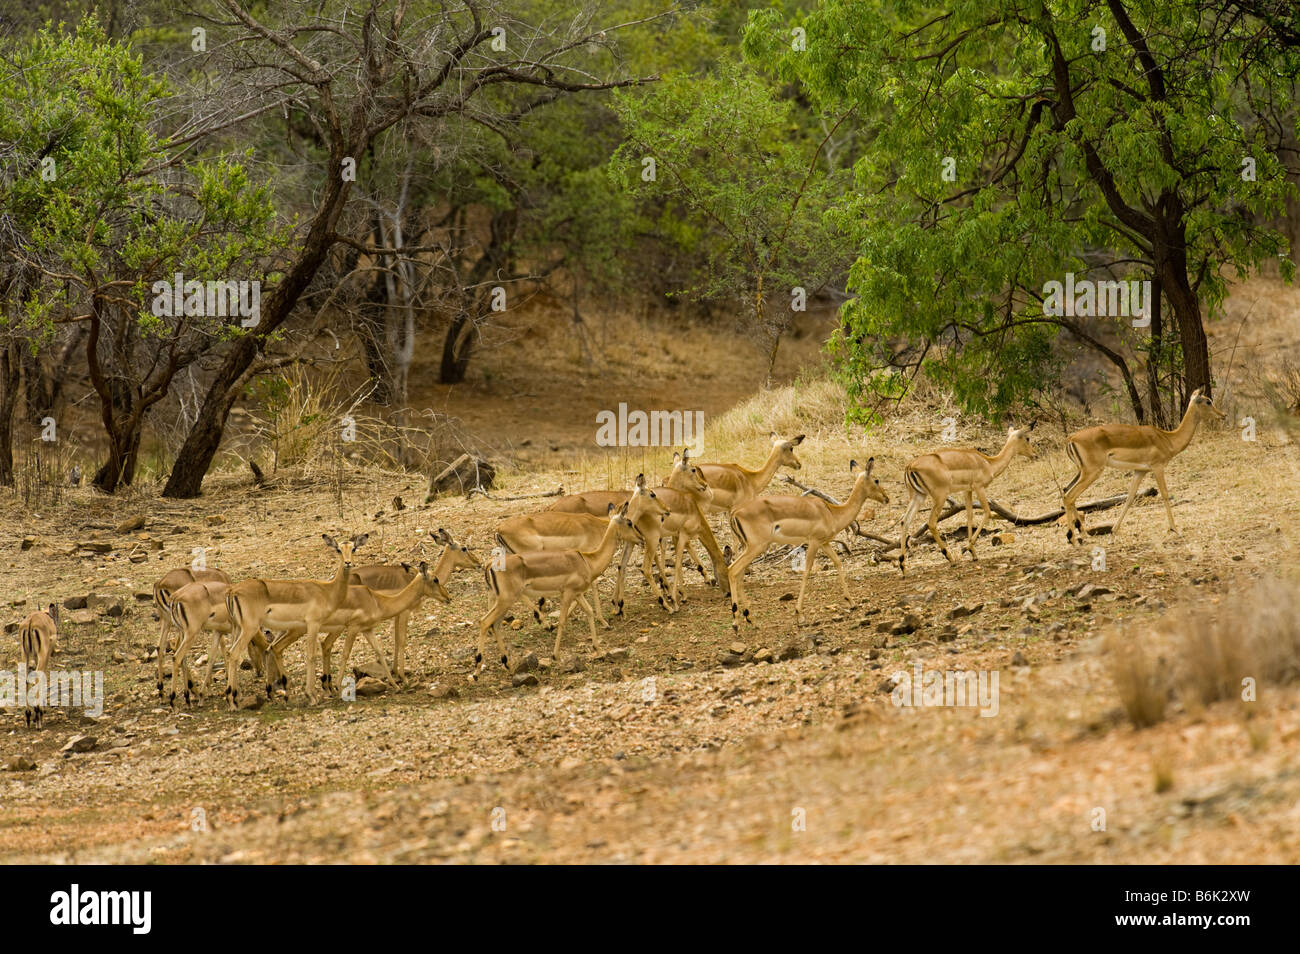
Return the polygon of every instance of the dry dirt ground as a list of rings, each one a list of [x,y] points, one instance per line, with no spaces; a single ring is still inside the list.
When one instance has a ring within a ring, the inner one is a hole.
[[[1107,669],[1106,633],[1138,637],[1175,613],[1214,613],[1265,575],[1295,575],[1300,515],[1300,454],[1285,430],[1262,415],[1257,441],[1243,441],[1238,428],[1205,430],[1168,471],[1181,535],[1170,534],[1158,500],[1140,500],[1117,540],[1104,535],[1071,550],[1056,524],[1015,529],[1012,541],[949,567],[931,544],[918,546],[906,574],[871,559],[876,543],[846,536],[852,608],[840,602],[832,566],[823,557],[811,579],[804,626],[791,612],[799,580],[786,559],[753,566],[748,588],[759,627],[732,636],[728,603],[692,571],[681,612],[666,615],[635,579],[625,618],[601,635],[608,654],[597,658],[582,618],[569,625],[560,661],[549,661],[553,637],[516,610],[523,627],[506,631],[512,661],[537,656],[536,685],[517,686],[500,666],[469,684],[476,620],[489,604],[479,577],[464,572],[451,582],[452,605],[424,605],[413,620],[406,690],[312,707],[302,703],[302,651],[290,651],[293,696],[230,713],[214,692],[188,710],[161,705],[153,687],[157,624],[145,592],[165,568],[186,563],[195,547],[233,575],[327,575],[331,564],[319,534],[369,530],[368,560],[434,556],[426,531],[443,526],[485,556],[496,520],[537,506],[531,501],[443,498],[425,506],[419,477],[350,469],[334,487],[284,474],[272,489],[255,489],[243,475],[214,475],[202,500],[180,504],[140,492],[114,502],[78,489],[48,508],[0,513],[0,603],[14,623],[36,603],[95,594],[91,611],[65,617],[55,668],[105,671],[106,708],[99,719],[55,711],[40,732],[24,729],[22,712],[0,712],[0,797],[0,860],[90,862],[1116,862],[1300,862],[1300,688],[1264,686],[1252,707],[1221,703],[1137,731],[1126,721]],[[890,535],[903,509],[902,466],[937,441],[938,413],[896,419],[867,435],[809,419],[799,480],[841,497],[848,489],[847,458],[872,456],[890,499],[863,528]],[[996,716],[972,708],[895,707],[887,690],[892,673],[923,670],[989,670],[1000,677]],[[1039,426],[1037,460],[1017,460],[994,487],[993,498],[1023,514],[1051,510],[1068,475],[1061,427]],[[587,474],[558,463],[510,473],[497,496],[539,493]],[[760,407],[733,456],[756,465],[767,445]],[[994,451],[999,434],[963,424],[960,439]],[[617,463],[624,476],[666,462],[658,452]],[[1112,472],[1086,498],[1123,492],[1127,478]],[[62,752],[74,735],[94,738],[89,752]],[[138,514],[146,525],[123,534],[113,528]],[[109,543],[111,553],[91,553],[81,543]]]

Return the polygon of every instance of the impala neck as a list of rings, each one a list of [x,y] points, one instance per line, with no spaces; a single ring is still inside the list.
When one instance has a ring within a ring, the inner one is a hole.
[[[586,561],[592,572],[593,576],[603,573],[611,561],[614,553],[617,548],[617,537],[618,523],[610,521],[598,547],[593,551],[584,553],[579,551],[581,557]]]
[[[350,569],[340,555],[336,573],[327,586],[327,590],[332,600],[332,605],[337,606],[341,604],[347,595],[350,576]]]
[[[779,467],[781,451],[779,447],[774,446],[768,458],[763,467],[756,471],[748,471],[743,468],[739,468],[751,482],[752,491],[756,494],[770,483]]]
[[[415,606],[423,599],[425,580],[417,570],[415,578],[401,590],[391,594],[384,593],[380,591],[374,591],[377,603],[387,616],[394,616]]]
[[[1172,431],[1163,432],[1169,436],[1172,447],[1173,454],[1181,453],[1190,443],[1194,435],[1198,421],[1194,413],[1195,404],[1189,403],[1187,410],[1178,427]]]
[[[995,456],[982,455],[990,463],[992,471],[992,476],[995,478],[1001,474],[1009,465],[1014,455],[1014,451],[1012,442],[1009,438],[1003,448]]]
[[[850,495],[844,503],[839,505],[827,504],[832,516],[832,525],[835,529],[836,535],[850,524],[859,514],[867,496],[868,479],[866,474],[862,474],[856,480]]]

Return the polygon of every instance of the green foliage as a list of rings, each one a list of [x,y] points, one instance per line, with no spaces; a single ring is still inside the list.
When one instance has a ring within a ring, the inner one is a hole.
[[[831,0],[799,22],[807,30],[807,51],[789,49],[790,25],[776,10],[756,12],[746,34],[746,51],[755,62],[776,63],[783,79],[802,84],[822,110],[858,109],[871,143],[856,163],[856,187],[839,212],[858,258],[850,277],[853,300],[831,349],[860,416],[873,398],[895,396],[907,374],[918,370],[946,386],[966,410],[995,415],[1051,384],[1056,373],[1051,338],[1073,324],[1084,334],[1097,332],[1096,323],[1053,320],[1042,312],[1042,285],[1073,271],[1079,279],[1149,278],[1156,261],[1170,262],[1169,243],[1183,243],[1187,259],[1179,265],[1213,316],[1226,295],[1228,277],[1280,260],[1287,276],[1292,269],[1283,235],[1258,223],[1281,212],[1289,188],[1261,117],[1268,103],[1290,100],[1300,52],[1258,46],[1249,23],[1201,18],[1191,6],[1132,0],[1122,6],[1160,69],[1165,88],[1155,90],[1130,37],[1108,8],[1082,0],[1052,0],[1027,6],[1017,0],[973,0],[937,5],[906,0]],[[1255,179],[1242,177],[1246,157],[1254,158]],[[1069,79],[1067,95],[1055,85],[1063,70]],[[1167,228],[1163,246],[1152,235]]]

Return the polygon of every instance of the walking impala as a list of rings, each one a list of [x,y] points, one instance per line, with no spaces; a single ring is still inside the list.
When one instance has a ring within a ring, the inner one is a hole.
[[[506,554],[564,549],[591,550],[598,546],[607,526],[609,506],[627,506],[627,518],[633,526],[619,530],[618,537],[624,544],[613,603],[618,616],[623,616],[626,569],[632,546],[643,542],[642,526],[648,527],[662,522],[669,512],[658,498],[658,491],[647,488],[644,475],[638,475],[634,489],[621,504],[606,499],[622,492],[595,491],[588,500],[585,495],[573,495],[572,509],[560,510],[555,509],[507,518],[497,525],[496,540]],[[576,509],[580,506],[591,507],[596,499],[605,500],[600,516]],[[663,606],[665,599],[660,584],[647,574],[647,581]],[[598,592],[592,595],[603,627],[607,626]],[[540,604],[535,612],[540,621]]]
[[[800,434],[790,440],[784,440],[771,431],[772,449],[765,463],[758,470],[751,470],[735,463],[707,463],[697,464],[713,493],[707,505],[708,510],[730,512],[758,495],[771,481],[780,467],[787,467],[797,470],[802,466],[794,449],[804,441],[806,435]]]
[[[610,503],[607,527],[598,547],[594,551],[564,550],[509,554],[498,564],[489,563],[484,570],[487,584],[495,597],[493,605],[480,621],[474,674],[470,678],[476,678],[482,668],[483,655],[489,630],[495,634],[503,666],[509,666],[503,638],[497,628],[498,623],[521,596],[532,599],[558,596],[560,600],[559,618],[553,656],[558,659],[566,619],[575,602],[588,614],[593,642],[597,650],[601,649],[596,627],[594,611],[584,595],[612,560],[617,541],[616,536],[620,527],[632,528],[626,517],[627,505],[616,511]]]
[[[328,580],[270,580],[252,579],[233,585],[227,593],[228,613],[239,634],[226,661],[227,677],[226,697],[231,708],[238,708],[236,677],[243,654],[251,641],[264,628],[278,632],[301,627],[308,637],[307,685],[309,698],[316,702],[316,666],[317,634],[322,623],[343,601],[347,594],[354,553],[369,537],[366,533],[340,544],[328,535],[322,534],[323,541],[337,554],[337,564],[334,576]]]
[[[195,582],[213,582],[229,585],[230,581],[225,572],[215,569],[183,567],[170,570],[154,584],[153,591],[154,600],[160,619],[160,630],[157,660],[158,661],[156,687],[160,698],[164,694],[163,678],[164,661],[170,645],[169,640],[170,631],[176,626],[169,608],[171,595],[181,588]]]
[[[856,479],[848,499],[838,506],[815,497],[783,495],[758,497],[738,507],[731,515],[731,529],[743,548],[729,569],[732,598],[733,630],[738,631],[741,618],[754,625],[742,588],[746,568],[775,542],[806,547],[804,571],[796,604],[796,622],[801,618],[804,594],[817,553],[823,546],[837,569],[844,599],[851,604],[843,566],[830,541],[856,519],[868,497],[882,503],[888,503],[888,497],[872,474],[875,462],[872,457],[863,468],[856,460],[850,461],[850,472]]]
[[[989,456],[973,448],[942,450],[916,457],[905,469],[904,482],[912,492],[912,497],[902,521],[899,564],[901,572],[905,572],[906,551],[911,521],[919,505],[928,497],[932,503],[928,524],[933,537],[947,561],[954,562],[938,528],[938,517],[951,493],[963,493],[967,518],[967,538],[962,550],[975,559],[974,543],[989,521],[990,509],[986,493],[988,485],[1006,469],[1016,455],[1033,458],[1029,437],[1037,421],[1022,429],[1009,428],[1006,443],[996,455]],[[973,496],[978,498],[983,512],[979,530],[973,533]]]
[[[1095,481],[1107,467],[1135,472],[1127,499],[1111,532],[1117,534],[1145,475],[1151,472],[1166,507],[1170,532],[1176,532],[1173,512],[1164,477],[1165,468],[1169,461],[1189,446],[1201,419],[1222,421],[1227,416],[1198,388],[1191,396],[1186,413],[1176,430],[1168,431],[1145,425],[1108,424],[1086,428],[1071,435],[1066,444],[1066,454],[1079,470],[1065,488],[1063,496],[1067,526],[1067,541],[1083,543],[1085,532],[1075,504],[1083,491]]]

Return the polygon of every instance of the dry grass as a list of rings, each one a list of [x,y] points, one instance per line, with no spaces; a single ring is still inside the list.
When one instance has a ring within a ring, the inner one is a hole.
[[[1141,635],[1130,628],[1110,634],[1106,646],[1114,686],[1130,722],[1137,728],[1148,728],[1164,720],[1170,698],[1177,698],[1185,711],[1196,712],[1220,701],[1255,702],[1262,685],[1280,686],[1300,682],[1300,583],[1277,578],[1261,580],[1248,593],[1236,597],[1216,612],[1178,612],[1158,623],[1154,630]],[[1152,662],[1158,646],[1167,654]]]

